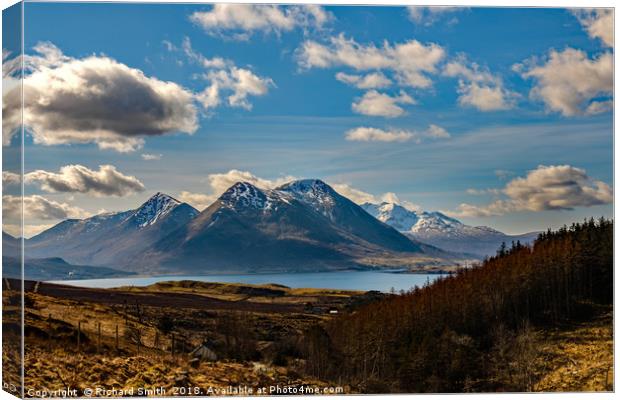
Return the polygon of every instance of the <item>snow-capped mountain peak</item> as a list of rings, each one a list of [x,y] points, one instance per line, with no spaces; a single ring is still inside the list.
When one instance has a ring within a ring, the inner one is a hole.
[[[182,204],[182,203],[168,195],[158,192],[139,207],[130,217],[140,229],[141,228],[154,224],[174,210],[178,206]]]
[[[304,180],[299,180],[288,183],[277,188],[278,191],[288,193],[296,199],[312,206],[315,210],[328,217],[332,218],[332,210],[336,203],[336,193],[331,187],[321,180],[315,179],[306,179]]]
[[[367,203],[362,206],[365,210],[378,219],[387,224],[402,232],[410,233],[415,235],[432,236],[440,235],[445,236],[460,236],[462,232],[477,228],[470,227],[455,219],[447,216],[440,212],[435,211],[431,212],[410,210],[398,204],[385,202],[380,204],[373,204]]]
[[[260,189],[248,182],[238,182],[230,187],[225,193],[220,196],[219,200],[223,206],[232,209],[239,211],[247,209],[256,209],[266,211],[275,210],[280,202],[289,203],[288,195],[275,190]]]
[[[376,218],[400,231],[409,231],[420,219],[419,215],[414,211],[411,211],[400,205],[394,203],[384,202],[377,205],[376,204],[366,203],[362,205],[362,208]]]

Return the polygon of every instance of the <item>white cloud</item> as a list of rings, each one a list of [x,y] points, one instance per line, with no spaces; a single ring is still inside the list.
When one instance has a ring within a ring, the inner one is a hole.
[[[565,116],[588,115],[607,111],[612,108],[613,74],[613,55],[609,52],[604,53],[595,58],[591,58],[583,51],[570,48],[561,51],[551,50],[547,59],[541,63],[534,59],[529,60],[522,64],[517,64],[513,68],[525,78],[532,78],[537,82],[530,93],[532,98],[542,100],[549,110],[559,112]]]
[[[248,100],[248,96],[262,96],[267,94],[270,86],[274,86],[274,82],[269,78],[262,78],[256,75],[251,70],[236,67],[232,67],[228,70],[222,70],[211,72],[206,75],[211,82],[211,87],[205,89],[208,95],[216,90],[227,89],[233,91],[228,97],[228,104],[233,107],[239,107],[250,110],[252,107]]]
[[[248,98],[251,96],[262,96],[267,94],[270,87],[276,86],[271,78],[259,76],[249,69],[237,67],[232,61],[219,58],[214,58],[210,59],[195,51],[192,47],[189,39],[185,38],[183,44],[183,50],[190,60],[196,62],[207,70],[201,76],[210,83],[205,89],[196,95],[196,99],[206,110],[210,110],[218,106],[222,103],[222,96],[226,96],[228,105],[232,107],[239,107],[249,110],[253,107]]]
[[[426,26],[430,26],[436,22],[441,16],[456,12],[464,9],[460,7],[448,6],[408,6],[407,9],[409,17],[411,21]]]
[[[388,78],[381,72],[375,72],[364,75],[347,74],[343,72],[336,73],[336,79],[346,84],[354,86],[359,89],[372,89],[385,88],[391,86],[392,81]]]
[[[2,115],[2,142],[4,146],[8,146],[12,138],[21,127],[22,121],[22,115],[19,111],[21,104],[21,69],[22,57],[19,55],[13,57],[10,51],[2,49],[2,94],[3,98]]]
[[[498,199],[487,205],[479,206],[464,203],[459,206],[456,212],[451,212],[453,216],[468,217],[480,217],[502,215],[510,212],[521,211],[571,210],[577,207],[587,207],[605,204],[611,204],[613,200],[613,191],[611,187],[602,181],[596,180],[588,176],[585,170],[568,165],[548,166],[541,165],[536,169],[528,172],[526,176],[513,179],[507,183],[505,187],[491,193],[504,195],[506,198]]]
[[[614,10],[610,8],[607,9],[599,8],[597,9],[583,9],[575,10],[574,13],[583,27],[591,38],[599,38],[606,46],[614,48]]]
[[[9,50],[2,48],[2,63],[3,61],[2,70],[2,74],[3,78],[11,77],[16,78],[16,74],[21,70],[21,64],[22,58],[18,55],[12,58],[12,54]]]
[[[192,134],[197,130],[197,110],[193,103],[193,94],[175,83],[162,81],[145,75],[142,71],[127,66],[105,56],[90,56],[79,60],[66,56],[56,47],[50,43],[41,43],[34,47],[37,54],[25,56],[26,74],[23,82],[24,98],[24,122],[32,134],[35,143],[45,145],[56,145],[76,143],[95,143],[102,149],[111,149],[121,152],[133,151],[142,146],[146,137],[181,132]],[[18,128],[21,98],[12,92],[18,88],[3,94],[4,132],[14,132]],[[3,137],[4,146],[10,142],[10,134]]]
[[[431,124],[425,131],[418,131],[398,129],[382,129],[370,127],[360,127],[349,130],[345,134],[346,140],[352,141],[375,142],[402,142],[413,141],[418,144],[423,142],[426,139],[445,139],[450,138],[450,134],[444,128]]]
[[[540,166],[536,169],[529,172],[525,178],[516,178],[509,182],[503,191],[509,198],[517,203],[520,208],[536,211],[560,209],[569,210],[579,206],[586,207],[603,204],[613,203],[613,191],[606,183],[593,179],[587,175],[585,170],[566,165],[557,166]]]
[[[391,71],[400,85],[418,88],[428,88],[433,84],[429,76],[437,72],[437,66],[445,58],[445,52],[442,47],[434,43],[424,44],[416,40],[410,40],[406,42],[392,45],[385,40],[382,47],[378,47],[371,43],[366,45],[360,44],[353,39],[348,39],[341,33],[340,36],[330,37],[327,44],[323,44],[310,40],[305,41],[296,52],[297,60],[300,67],[304,69],[319,68],[348,67],[358,71],[384,70]]]
[[[154,161],[161,160],[162,156],[162,154],[155,154],[147,153],[143,153],[142,155],[141,153],[141,158],[146,161]]]
[[[405,110],[398,104],[415,104],[415,100],[403,91],[402,90],[398,96],[393,97],[375,90],[372,90],[365,93],[362,98],[357,99],[357,101],[352,104],[352,110],[360,114],[372,116],[380,116],[388,118],[398,117],[406,114]]]
[[[190,14],[190,20],[202,28],[208,33],[235,40],[247,40],[254,32],[273,33],[279,35],[283,32],[287,32],[300,27],[305,31],[311,29],[321,29],[333,18],[332,14],[326,11],[322,7],[315,5],[298,5],[290,6],[268,5],[238,4],[214,4],[209,11],[198,11]]]
[[[234,65],[232,61],[220,57],[208,58],[201,54],[195,51],[192,47],[190,39],[187,37],[185,37],[182,43],[182,49],[184,54],[191,60],[197,63],[203,67],[207,69],[216,68],[220,69],[225,68],[229,66]],[[169,42],[166,43],[170,43],[167,47],[170,51],[175,51],[179,50],[175,46]]]
[[[15,185],[20,184],[21,180],[21,178],[20,174],[15,173],[7,171],[3,171],[2,174],[2,184],[5,185]]]
[[[461,81],[458,88],[459,98],[459,104],[463,106],[470,106],[476,108],[481,111],[492,111],[509,109],[514,107],[514,101],[510,99],[505,90],[499,86],[487,86],[474,82],[466,83]]]
[[[396,204],[400,205],[409,210],[414,211],[422,210],[420,206],[408,201],[402,201],[394,192],[388,192],[378,195],[374,195],[351,186],[351,185],[344,183],[330,183],[330,186],[337,192],[357,204],[371,203],[372,204],[379,204],[384,202]]]
[[[197,209],[201,211],[205,209],[210,205],[217,199],[218,195],[209,195],[189,192],[187,191],[183,191],[179,194],[178,198],[180,201],[185,202],[191,205]]]
[[[405,142],[414,138],[414,133],[409,131],[397,129],[384,130],[382,129],[370,127],[357,127],[346,132],[345,137],[347,140],[351,141],[394,142]]]
[[[358,189],[354,188],[347,184],[341,183],[336,183],[331,185],[335,191],[357,204],[372,203],[377,203],[378,201],[377,197],[371,194]]]
[[[115,166],[109,165],[100,165],[98,171],[93,170],[81,165],[68,165],[60,168],[58,173],[42,170],[38,170],[25,174],[25,183],[39,183],[43,191],[54,193],[60,192],[65,193],[85,193],[97,196],[124,196],[135,193],[144,191],[144,185],[136,177],[125,175],[118,171]]]
[[[385,202],[400,205],[407,209],[411,211],[422,211],[422,207],[409,201],[405,201],[400,199],[394,192],[388,192],[380,196],[380,202]]]
[[[464,55],[460,55],[453,60],[447,63],[444,67],[443,73],[445,76],[457,78],[459,79],[457,92],[460,94],[458,100],[460,105],[473,107],[481,111],[493,111],[510,109],[514,107],[517,94],[506,89],[501,78],[492,74],[488,69],[480,67],[477,63],[469,62]]]
[[[448,131],[445,129],[439,126],[434,124],[430,124],[426,132],[427,136],[435,138],[449,138],[451,137]]]
[[[85,211],[77,207],[72,206],[66,203],[57,202],[38,195],[23,196],[24,220],[60,220],[70,218],[83,218],[88,215]],[[9,195],[4,195],[2,199],[3,211],[4,218],[19,219],[22,205],[22,197]]]

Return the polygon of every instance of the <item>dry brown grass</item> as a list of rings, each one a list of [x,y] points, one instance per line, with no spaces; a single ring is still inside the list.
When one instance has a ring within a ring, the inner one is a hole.
[[[534,391],[553,392],[612,391],[614,370],[613,365],[613,326],[612,313],[609,312],[593,321],[580,324],[569,329],[560,329],[542,332],[541,348],[536,363],[542,377],[534,386]]]

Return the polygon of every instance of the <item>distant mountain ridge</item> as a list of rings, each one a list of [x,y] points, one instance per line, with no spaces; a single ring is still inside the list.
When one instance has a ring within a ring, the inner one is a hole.
[[[115,213],[102,214],[81,220],[71,219],[62,222],[32,238],[25,240],[26,254],[33,258],[60,257],[72,264],[104,266],[142,273],[204,273],[223,272],[312,271],[354,268],[415,264],[421,260],[437,262],[454,256],[407,237],[373,217],[357,205],[320,180],[309,179],[291,182],[274,189],[261,189],[247,182],[239,182],[233,185],[210,206],[201,212],[165,194],[157,193],[136,209]]]
[[[469,226],[440,212],[414,211],[397,204],[386,202],[379,204],[364,203],[362,208],[379,220],[393,227],[402,233],[418,241],[429,244],[450,252],[473,255],[480,258],[487,256],[494,255],[504,241],[509,245],[513,241],[519,241],[524,244],[532,242],[538,236],[538,232],[533,232],[520,235],[508,235],[492,228],[485,226]]]
[[[24,263],[24,279],[29,280],[56,280],[79,279],[96,279],[126,277],[134,273],[114,269],[106,267],[98,267],[78,265],[73,265],[58,257],[51,257],[49,258],[44,258],[26,259]],[[22,275],[20,258],[5,256],[3,254],[2,261],[3,270],[2,273],[3,278],[21,279]]]
[[[156,193],[138,208],[123,212],[99,214],[82,220],[74,219],[66,220],[30,239],[25,241],[25,251],[28,257],[61,257],[71,263],[100,266],[114,266],[123,265],[120,260],[127,259],[142,251],[153,243],[187,223],[198,214],[198,210],[167,195],[160,193]]]

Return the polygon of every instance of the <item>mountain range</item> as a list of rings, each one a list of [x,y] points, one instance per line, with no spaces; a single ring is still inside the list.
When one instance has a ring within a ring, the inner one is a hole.
[[[157,193],[138,208],[122,212],[101,214],[85,219],[68,219],[25,241],[25,251],[28,257],[40,259],[58,257],[71,264],[111,267],[125,271],[147,274],[182,273],[284,272],[317,271],[385,266],[408,266],[446,263],[454,265],[454,255],[406,236],[379,220],[320,180],[300,180],[286,184],[274,189],[260,189],[248,182],[237,182],[202,212],[165,194]]]
[[[391,226],[412,239],[429,244],[450,252],[481,258],[488,256],[495,255],[503,242],[509,245],[513,242],[519,241],[523,244],[531,243],[538,236],[538,232],[533,232],[520,235],[508,235],[492,228],[485,226],[469,226],[440,212],[431,212],[410,210],[398,204],[384,202],[380,204],[364,203],[362,208],[379,220]]]

